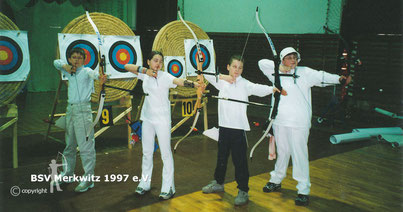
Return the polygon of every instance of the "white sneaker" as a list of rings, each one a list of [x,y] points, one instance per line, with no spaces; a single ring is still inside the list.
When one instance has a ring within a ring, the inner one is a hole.
[[[170,190],[168,193],[164,192],[161,192],[159,196],[160,199],[163,200],[167,200],[173,197],[175,194],[172,189],[171,187]]]
[[[137,193],[139,195],[143,195],[150,190],[146,190],[141,187],[138,186],[135,191],[135,193]]]

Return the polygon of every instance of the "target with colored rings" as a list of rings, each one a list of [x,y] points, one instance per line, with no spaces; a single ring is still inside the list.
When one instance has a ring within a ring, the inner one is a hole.
[[[22,51],[19,45],[12,39],[8,37],[4,36],[0,36],[0,75],[8,75],[13,73],[19,69],[23,61],[23,56]]]
[[[172,75],[178,78],[181,77],[184,71],[184,68],[181,62],[175,59],[174,59],[170,61],[167,66],[168,68],[168,72]]]
[[[131,44],[125,41],[117,41],[110,47],[109,52],[109,61],[113,68],[118,71],[126,73],[127,72],[124,68],[124,65],[129,64],[134,64],[137,60],[137,55],[135,50]]]
[[[209,66],[211,61],[211,57],[209,51],[206,46],[202,45],[204,44],[199,44],[201,52],[203,56],[204,60],[202,67],[202,69],[203,71],[207,69]],[[193,67],[193,68],[197,70],[197,60],[198,57],[197,48],[195,44],[190,51],[189,56],[191,64]]]
[[[66,58],[68,58],[68,52],[69,52],[74,48],[82,48],[84,51],[86,55],[86,57],[84,63],[84,67],[89,67],[94,70],[95,70],[98,64],[98,52],[96,48],[91,42],[84,40],[83,40],[79,39],[81,40],[76,40],[69,44],[65,52]]]

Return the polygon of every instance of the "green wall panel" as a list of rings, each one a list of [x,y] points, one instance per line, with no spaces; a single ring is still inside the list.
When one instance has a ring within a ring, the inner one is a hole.
[[[340,26],[340,17],[342,0],[247,0],[205,0],[201,1],[191,0],[179,0],[178,5],[181,9],[184,15],[185,20],[195,23],[207,32],[217,32],[250,33],[259,33],[261,32],[255,21],[255,15],[256,7],[259,6],[261,22],[270,33],[293,34],[316,33],[320,34],[324,33],[323,26],[330,22],[333,30],[338,31]]]

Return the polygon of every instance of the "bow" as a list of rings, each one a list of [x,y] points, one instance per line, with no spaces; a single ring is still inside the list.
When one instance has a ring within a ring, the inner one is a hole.
[[[263,33],[266,37],[268,41],[272,51],[275,66],[274,70],[274,74],[275,78],[274,81],[274,86],[280,90],[280,92],[276,92],[272,95],[274,95],[274,103],[272,109],[271,114],[269,117],[270,122],[268,126],[261,137],[251,150],[250,155],[250,159],[252,160],[253,153],[256,148],[263,140],[267,135],[268,134],[277,115],[279,102],[282,89],[281,82],[280,83],[279,65],[281,61],[280,60],[278,56],[273,43],[271,39],[263,26],[260,21],[259,14],[259,10],[257,6],[256,11],[256,20]]]
[[[338,99],[335,95],[337,91],[334,89],[332,98],[329,103],[327,107],[323,109],[321,115],[317,118],[317,122],[320,124],[326,119],[325,116],[330,112],[336,111],[338,107],[347,107],[343,116],[346,117],[350,116],[348,109],[348,104],[344,104],[342,103],[351,99],[350,97],[346,100],[345,96],[352,96],[353,94],[354,83],[353,79],[355,74],[355,69],[362,65],[361,60],[357,56],[357,42],[353,42],[353,47],[351,48],[348,42],[339,34],[331,30],[327,26],[323,26],[324,30],[337,35],[344,45],[344,50],[341,58],[343,62],[341,66],[341,75],[348,77],[351,77],[351,84],[347,84],[347,80],[343,79],[340,83],[342,87],[341,88],[340,96]],[[323,84],[332,84],[330,83],[322,83]],[[322,79],[323,82],[323,76]]]
[[[195,118],[191,127],[187,134],[179,140],[176,144],[174,148],[174,152],[175,152],[177,147],[181,141],[183,141],[186,137],[190,135],[190,134],[193,130],[197,122],[201,109],[201,104],[203,93],[205,89],[202,65],[203,65],[204,59],[200,48],[199,41],[197,37],[194,32],[184,20],[180,12],[180,8],[178,6],[178,15],[182,23],[188,28],[191,33],[196,44],[197,52],[197,70],[198,74],[197,76],[197,80],[201,85],[197,90],[197,98],[195,106],[193,111],[192,114],[196,114]]]
[[[66,171],[67,169],[68,164],[66,159],[64,155],[63,155],[59,150],[55,160],[57,162],[60,154],[62,156],[62,160],[63,170]],[[50,167],[48,168],[50,173],[51,173]]]
[[[98,46],[99,44],[98,56],[100,59],[99,69],[101,74],[104,75],[105,63],[105,55],[102,55],[101,52],[102,42],[100,33],[97,27],[91,18],[88,11],[86,11],[86,15],[89,22],[93,28],[98,38]],[[103,83],[101,81],[100,83],[101,89],[100,93],[99,104],[96,117],[93,122],[90,128],[88,130],[87,128],[86,137],[87,142],[91,131],[95,126],[98,122],[101,115],[104,102],[106,94],[105,93],[105,87]]]

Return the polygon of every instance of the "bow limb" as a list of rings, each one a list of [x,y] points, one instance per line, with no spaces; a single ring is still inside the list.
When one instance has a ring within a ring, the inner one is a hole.
[[[99,62],[100,60],[99,69],[100,74],[104,75],[105,63],[105,56],[101,54],[101,51],[102,41],[100,33],[97,27],[91,18],[89,13],[90,12],[86,11],[86,15],[89,22],[97,35],[99,48],[98,52]],[[106,94],[105,93],[105,88],[104,84],[101,80],[100,83],[100,87],[101,87],[98,110],[97,109],[97,114],[90,128],[88,130],[87,128],[86,136],[87,141],[92,130],[98,122],[100,118],[105,99]]]
[[[257,146],[263,141],[265,137],[267,137],[268,132],[269,134],[270,129],[272,126],[274,119],[272,119],[269,124],[268,126],[261,137],[258,141],[252,148],[250,152],[250,158],[252,161],[253,155],[253,153]]]
[[[59,150],[55,160],[57,164],[57,162],[60,154],[62,157],[63,172],[64,171],[68,170],[67,169],[68,164],[66,159],[64,155],[63,155]],[[49,167],[48,166],[49,174],[51,174],[51,168]]]
[[[68,164],[68,163],[65,157],[62,153],[58,152],[58,155],[62,155],[63,158],[62,163],[64,172],[65,171],[67,170]]]
[[[271,39],[263,26],[260,21],[259,14],[259,10],[257,6],[256,11],[256,20],[259,26],[266,37],[268,41],[273,54],[274,62],[275,65],[274,69],[274,73],[275,79],[274,86],[280,90],[280,92],[276,92],[272,95],[274,95],[274,103],[272,109],[271,114],[269,118],[270,122],[267,128],[262,136],[258,141],[252,148],[250,154],[250,159],[252,160],[253,155],[254,151],[258,145],[262,142],[269,132],[275,119],[277,115],[279,102],[282,89],[279,72],[279,66],[281,61],[280,60],[275,49],[275,47]]]
[[[197,122],[198,118],[200,114],[200,112],[201,111],[197,110],[195,118],[193,123],[190,129],[184,137],[183,137],[179,140],[178,141],[175,145],[174,148],[174,154],[176,150],[176,149],[178,146],[184,139],[190,135],[194,128]]]
[[[181,15],[180,10],[178,7],[178,15],[181,21],[188,29],[192,35],[194,40],[196,44],[197,52],[197,71],[201,74],[198,74],[197,79],[198,82],[201,86],[197,88],[197,98],[195,106],[193,111],[192,114],[196,114],[192,125],[188,133],[177,142],[174,148],[174,152],[175,152],[178,145],[187,137],[188,137],[193,130],[196,124],[200,114],[201,108],[201,103],[203,95],[204,90],[205,90],[204,80],[203,73],[202,75],[203,70],[202,68],[204,60],[200,47],[199,41],[196,35],[192,29],[190,27],[184,20]]]
[[[196,43],[197,50],[198,56],[198,62],[205,62],[204,61],[204,59],[202,55],[199,43],[199,41],[195,33],[194,32],[182,17],[181,12],[180,14],[180,10],[178,7],[178,15],[181,21],[189,30],[192,35],[194,40]],[[203,67],[199,67],[199,63],[198,64],[198,70],[199,70]],[[201,66],[203,65],[201,64],[200,64]]]
[[[259,16],[259,9],[257,6],[256,11],[255,15],[256,19],[256,20],[260,28],[267,39],[268,41],[273,54],[274,59],[278,58],[276,50],[272,41],[265,29],[263,25],[261,23]]]

